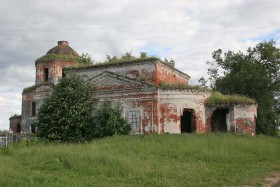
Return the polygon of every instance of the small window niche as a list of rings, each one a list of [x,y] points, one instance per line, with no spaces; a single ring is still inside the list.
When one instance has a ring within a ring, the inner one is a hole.
[[[31,105],[31,116],[36,116],[36,102],[32,102]]]
[[[44,81],[47,82],[49,81],[49,68],[44,68]]]

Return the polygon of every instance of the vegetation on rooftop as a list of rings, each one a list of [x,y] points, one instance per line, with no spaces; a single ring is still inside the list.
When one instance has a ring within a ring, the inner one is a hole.
[[[111,57],[110,55],[106,55],[106,60],[103,62],[94,62],[94,64],[82,64],[81,66],[77,66],[67,67],[68,70],[75,69],[85,68],[99,66],[106,66],[114,64],[121,64],[138,62],[145,61],[161,60],[161,59],[155,56],[150,56],[146,53],[148,52],[140,52],[140,56],[138,57],[132,55],[132,52],[126,52],[125,54],[120,57],[115,56]],[[169,66],[174,68],[175,66],[175,61],[171,59],[169,60],[165,58],[163,61],[163,63],[167,64]]]
[[[77,62],[81,65],[92,65],[94,61],[91,56],[87,53],[82,53],[82,55],[78,56],[78,57],[66,55],[54,54],[47,54],[41,57],[36,60],[36,63],[42,62],[46,62],[56,60],[69,61],[73,61]]]
[[[41,62],[46,62],[56,60],[71,61],[78,61],[78,57],[71,56],[65,55],[51,54],[47,54],[41,57],[36,60],[36,63]]]
[[[208,99],[206,103],[207,106],[214,106],[220,104],[255,104],[256,102],[256,101],[250,98],[245,96],[235,95],[224,95],[218,92],[213,92],[209,98]]]

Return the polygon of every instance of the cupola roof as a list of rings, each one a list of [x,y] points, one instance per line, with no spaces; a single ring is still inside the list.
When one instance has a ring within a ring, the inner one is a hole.
[[[47,55],[49,54],[64,55],[68,56],[77,57],[79,56],[79,54],[69,46],[69,42],[67,41],[58,41],[58,45],[50,49],[47,53]]]

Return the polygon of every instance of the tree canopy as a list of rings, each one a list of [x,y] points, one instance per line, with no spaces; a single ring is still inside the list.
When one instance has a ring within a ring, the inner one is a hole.
[[[51,140],[64,141],[81,141],[90,140],[91,136],[87,136],[87,131],[91,126],[91,121],[92,111],[94,106],[94,102],[91,98],[91,85],[88,83],[83,81],[78,75],[72,75],[68,77],[63,77],[60,82],[56,85],[51,93],[44,101],[39,111],[37,121],[34,125],[38,128],[36,134],[41,137]]]
[[[279,80],[280,76],[280,49],[276,47],[274,41],[260,43],[253,48],[249,48],[245,53],[240,51],[236,52],[230,51],[224,53],[220,48],[211,54],[214,61],[206,62],[211,66],[208,70],[210,85],[213,90],[226,94],[238,94],[248,96],[255,99],[258,104],[257,133],[261,133],[271,135],[276,135],[276,127],[279,126],[279,102],[280,84]],[[205,79],[201,79],[200,82],[205,85]],[[219,70],[222,70],[223,73],[221,74]]]
[[[91,56],[87,53],[82,53],[82,55],[78,57],[78,62],[83,65],[91,65],[95,62],[94,61]]]

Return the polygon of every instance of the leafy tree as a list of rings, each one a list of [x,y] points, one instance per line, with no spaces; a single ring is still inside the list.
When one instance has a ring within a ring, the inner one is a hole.
[[[169,60],[165,58],[163,61],[163,62],[169,66],[174,68],[175,66],[175,61],[172,59]]]
[[[94,106],[95,101],[91,97],[91,90],[92,86],[88,83],[83,81],[82,78],[76,75],[71,75],[68,77],[63,77],[60,81],[54,88],[50,95],[45,99],[39,111],[37,120],[34,125],[37,127],[36,135],[47,139],[53,141],[59,141],[66,142],[70,141],[75,142],[90,140],[93,138],[91,128],[92,130],[92,113]]]
[[[93,121],[94,127],[94,137],[99,138],[107,136],[118,135],[123,134],[127,134],[130,132],[131,128],[130,124],[128,123],[126,119],[122,117],[122,111],[120,107],[121,106],[113,106],[112,102],[108,100],[105,100],[101,105],[94,115]]]
[[[141,59],[145,59],[148,58],[147,52],[140,52],[140,57]]]
[[[115,56],[112,57],[108,55],[106,55],[106,61],[105,62],[109,63],[118,61],[119,59]]]
[[[226,94],[239,94],[248,96],[255,99],[258,103],[257,132],[270,135],[276,135],[276,127],[279,126],[279,113],[277,114],[276,110],[279,105],[280,77],[280,49],[274,46],[275,42],[273,41],[260,43],[256,47],[248,49],[246,53],[239,51],[237,52],[229,51],[223,54],[221,49],[213,52],[212,55],[214,62],[207,62],[213,67],[208,69],[209,80],[212,88]],[[221,76],[218,72],[219,68],[223,70],[223,74]]]
[[[87,53],[82,53],[82,55],[78,57],[78,62],[83,65],[91,65],[95,62],[94,61],[91,56]]]
[[[126,60],[131,60],[136,58],[136,57],[132,55],[132,50],[131,52],[127,52],[120,58]]]
[[[207,80],[203,77],[201,77],[198,81],[200,86],[204,88],[207,88]]]

